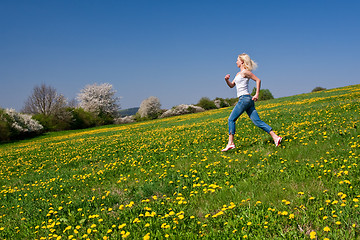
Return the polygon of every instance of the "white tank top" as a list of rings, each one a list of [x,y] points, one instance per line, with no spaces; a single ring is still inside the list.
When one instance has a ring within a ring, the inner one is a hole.
[[[250,95],[248,87],[248,85],[250,78],[245,78],[240,75],[242,74],[238,74],[234,79],[235,81],[237,92],[237,97],[239,97],[243,95]]]

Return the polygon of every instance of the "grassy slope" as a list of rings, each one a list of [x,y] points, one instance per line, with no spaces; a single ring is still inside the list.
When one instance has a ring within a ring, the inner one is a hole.
[[[153,238],[187,239],[196,238],[239,238],[246,237],[255,239],[272,238],[309,238],[313,237],[334,239],[359,238],[359,210],[357,202],[360,198],[358,157],[359,153],[359,126],[360,84],[316,93],[305,94],[257,103],[257,109],[262,119],[274,128],[277,133],[285,137],[282,145],[276,149],[268,135],[255,127],[244,114],[237,122],[236,150],[225,153],[219,151],[227,142],[227,121],[231,108],[134,124],[105,127],[87,130],[53,133],[35,139],[0,146],[0,238],[14,239],[57,238],[116,238],[127,237],[134,240],[148,235]]]

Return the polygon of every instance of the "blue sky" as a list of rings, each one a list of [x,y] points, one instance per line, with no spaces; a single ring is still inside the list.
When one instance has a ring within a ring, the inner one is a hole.
[[[276,98],[309,92],[315,87],[335,88],[359,83],[360,49],[360,1],[331,1],[326,0],[298,1],[249,1],[233,0],[225,1],[203,0],[197,1],[147,0],[120,0],[116,1],[72,0],[0,0],[0,107],[20,110],[35,86],[44,83],[51,86],[71,101],[86,85],[96,83],[111,83],[121,98],[120,103],[122,109],[139,106],[141,101],[153,95],[159,98],[164,109],[180,104],[196,104],[201,97],[236,97],[235,89],[229,89],[224,80],[224,76],[229,73],[233,78],[237,71],[235,62],[238,54],[246,52],[260,65],[254,73],[262,80],[262,88],[269,89]]]

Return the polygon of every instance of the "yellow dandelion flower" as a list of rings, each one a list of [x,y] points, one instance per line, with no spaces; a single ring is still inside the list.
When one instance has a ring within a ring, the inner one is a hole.
[[[316,239],[316,233],[317,232],[314,231],[310,232],[310,239]]]
[[[323,229],[325,232],[329,232],[330,230],[331,229],[327,226]]]
[[[150,239],[150,233],[147,233],[143,238],[143,240],[147,240]]]
[[[117,228],[121,229],[126,226],[126,223],[119,225],[119,227]]]
[[[65,233],[66,231],[71,229],[72,227],[71,226],[67,226],[64,230],[63,232]]]
[[[133,223],[138,223],[142,221],[137,218],[136,217],[133,221]]]
[[[122,238],[127,238],[130,234],[130,232],[126,232],[126,233],[122,235]]]

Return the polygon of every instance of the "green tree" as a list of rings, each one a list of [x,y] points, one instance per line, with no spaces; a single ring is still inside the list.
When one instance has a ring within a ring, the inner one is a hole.
[[[326,88],[320,87],[315,87],[312,91],[312,92],[316,92],[326,90]]]
[[[261,101],[265,100],[274,99],[274,98],[271,92],[269,91],[271,90],[265,89],[261,89],[259,93],[259,97],[258,100]],[[255,95],[256,93],[256,88],[254,87],[252,91],[251,95]]]
[[[196,105],[200,107],[201,107],[206,110],[215,109],[217,108],[213,100],[212,102],[208,97],[202,97]]]

